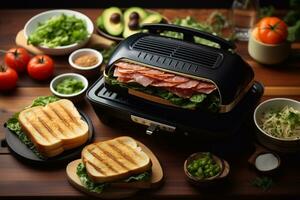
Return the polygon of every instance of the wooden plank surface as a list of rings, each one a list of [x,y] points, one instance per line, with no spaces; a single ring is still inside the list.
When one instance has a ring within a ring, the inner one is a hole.
[[[251,182],[258,174],[248,166],[247,160],[253,151],[253,147],[251,142],[254,132],[252,128],[245,127],[238,133],[237,137],[221,141],[203,144],[195,140],[191,140],[170,135],[159,135],[149,136],[145,134],[145,128],[122,122],[116,121],[108,125],[102,123],[88,102],[85,101],[76,106],[91,117],[95,130],[95,140],[103,140],[123,135],[129,135],[141,141],[153,151],[161,162],[165,172],[166,180],[164,184],[160,189],[152,191],[143,191],[133,198],[140,199],[165,199],[170,198],[193,199],[250,199],[257,198],[274,199],[300,197],[300,175],[299,171],[300,165],[300,156],[283,157],[283,166],[280,174],[274,178],[276,184],[268,192],[251,186]],[[21,162],[11,155],[8,149],[0,146],[0,199],[24,197],[40,199],[46,197],[54,199],[87,199],[90,198],[77,191],[70,186],[65,176],[64,166],[50,167],[43,169],[30,166]],[[284,63],[276,67],[264,66],[255,62],[249,55],[247,49],[247,43],[239,41],[237,51],[253,68],[255,72],[255,79],[265,84],[265,94],[262,100],[274,97],[287,97],[300,100],[300,61],[297,53],[300,49],[300,45],[295,44],[292,56]],[[185,179],[183,169],[183,162],[189,154],[203,150],[213,151],[228,161],[232,167],[228,180],[224,185],[211,189],[198,189],[190,186]],[[48,87],[49,81],[43,82],[34,81],[26,75],[21,75],[17,89],[9,94],[0,94],[0,140],[4,138],[4,129],[2,125],[13,113],[20,110],[38,96],[51,94]],[[0,10],[0,45],[3,50],[14,46],[14,40],[18,31],[22,29],[25,23],[29,18],[44,10]],[[190,15],[200,20],[205,19],[212,10],[194,9],[159,9],[159,11],[169,18],[182,17]],[[67,57],[54,57],[56,65],[55,75],[72,71],[67,62]],[[77,9],[86,14],[94,21],[98,15],[101,9]]]

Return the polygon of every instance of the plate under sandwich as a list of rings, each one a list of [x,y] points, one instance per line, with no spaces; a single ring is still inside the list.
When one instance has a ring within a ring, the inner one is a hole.
[[[143,144],[137,141],[138,146],[148,155],[152,162],[151,177],[149,181],[145,181],[126,183],[117,182],[113,183],[101,193],[91,192],[86,189],[82,184],[77,174],[76,173],[78,164],[81,163],[81,159],[75,160],[69,163],[66,168],[67,177],[71,185],[77,189],[81,191],[90,195],[102,198],[109,199],[115,199],[126,198],[131,196],[141,189],[145,189],[156,188],[160,186],[163,182],[163,170],[161,165],[159,161],[152,151]]]
[[[70,150],[68,150],[57,156],[51,158],[43,159],[34,154],[32,150],[31,150],[23,143],[22,143],[16,135],[8,129],[6,127],[5,132],[6,142],[9,148],[13,153],[15,155],[22,160],[30,163],[31,164],[45,165],[61,163],[66,162],[72,160],[76,158],[80,155],[82,149],[93,140],[93,136],[94,132],[92,123],[90,119],[86,114],[81,111],[78,112],[80,113],[82,120],[83,120],[87,123],[89,128],[88,135],[88,139],[85,143],[78,147]]]

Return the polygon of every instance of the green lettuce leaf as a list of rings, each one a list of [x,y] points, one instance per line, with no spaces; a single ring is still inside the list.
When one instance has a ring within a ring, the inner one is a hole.
[[[47,159],[42,155],[40,154],[28,136],[22,131],[21,126],[18,120],[18,117],[20,112],[17,112],[10,118],[8,120],[5,124],[5,126],[19,138],[21,142],[25,144],[29,149],[33,151],[34,154],[38,157],[42,159]],[[28,108],[38,106],[44,106],[48,104],[56,101],[60,99],[59,98],[54,96],[42,96],[33,100],[32,104],[31,105],[26,107],[25,109]]]
[[[103,190],[103,189],[108,185],[104,183],[102,184],[98,183],[94,183],[88,176],[85,166],[81,163],[79,163],[77,167],[77,172],[76,172],[81,182],[89,191],[97,193],[101,193]]]
[[[196,103],[200,103],[204,101],[204,99],[208,96],[204,94],[195,94],[197,95],[193,95],[190,99],[190,101]]]
[[[77,167],[77,172],[76,172],[81,182],[90,192],[101,193],[105,188],[109,186],[109,183],[95,183],[90,179],[88,175],[85,166],[84,167],[83,163],[79,163]],[[126,183],[130,182],[139,181],[146,181],[150,179],[151,175],[151,173],[147,171],[146,172],[128,177],[128,178],[123,180],[122,182],[126,182]]]
[[[123,88],[128,88],[137,90],[149,94],[160,97],[169,101],[173,104],[181,107],[187,109],[195,109],[200,108],[214,112],[217,112],[219,108],[220,101],[216,94],[213,93],[208,95],[200,93],[196,94],[189,98],[188,99],[180,97],[169,91],[165,90],[161,88],[149,86],[148,87],[144,87],[141,85],[137,83],[130,83],[124,84],[116,80],[115,78],[111,77],[107,77],[106,82],[107,80],[109,84],[113,86],[117,86]]]
[[[33,100],[33,103],[29,106],[31,107],[40,106],[44,106],[48,104],[59,100],[59,98],[55,96],[41,96]]]
[[[54,16],[44,22],[39,23],[38,27],[30,34],[28,40],[28,44],[39,45],[43,45],[52,48],[59,46],[64,46],[80,42],[84,40],[88,37],[88,33],[86,23],[85,21],[74,16],[68,16],[63,14],[61,15]]]
[[[151,177],[151,173],[147,171],[136,175],[131,176],[124,180],[124,182],[129,183],[127,182],[142,181],[146,181],[150,179]]]

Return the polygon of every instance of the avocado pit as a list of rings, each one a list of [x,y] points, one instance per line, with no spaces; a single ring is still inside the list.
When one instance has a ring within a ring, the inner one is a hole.
[[[132,12],[129,17],[130,20],[139,20],[140,17],[138,13],[136,12]]]
[[[134,19],[135,20],[130,20],[128,26],[131,30],[138,30],[139,28],[139,24],[138,20]]]
[[[113,13],[110,18],[110,22],[114,24],[116,24],[120,23],[121,19],[121,17],[119,13]]]

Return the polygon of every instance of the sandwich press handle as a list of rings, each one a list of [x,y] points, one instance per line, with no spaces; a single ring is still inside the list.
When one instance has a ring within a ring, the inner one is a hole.
[[[157,34],[161,32],[162,31],[169,31],[181,33],[183,34],[183,40],[190,42],[195,43],[194,36],[202,38],[216,43],[220,45],[220,48],[226,50],[231,49],[235,49],[235,44],[222,38],[209,33],[198,30],[192,28],[175,25],[169,24],[145,24],[140,28],[148,30],[149,32],[153,34]]]

